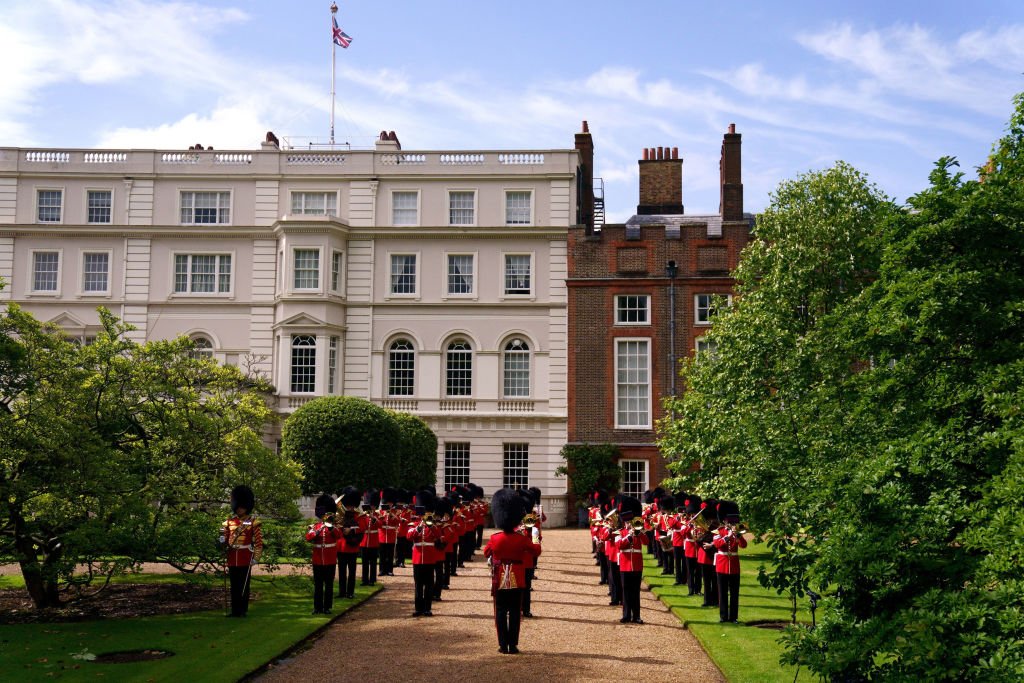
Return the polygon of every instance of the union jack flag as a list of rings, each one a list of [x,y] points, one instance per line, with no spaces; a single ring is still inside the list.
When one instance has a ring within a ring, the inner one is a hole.
[[[352,38],[342,31],[339,26],[335,17],[332,17],[333,30],[332,31],[333,43],[343,48],[348,48],[352,41]]]

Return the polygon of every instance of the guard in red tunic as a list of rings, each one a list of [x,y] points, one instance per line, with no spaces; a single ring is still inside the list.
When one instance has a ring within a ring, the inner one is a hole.
[[[231,604],[230,617],[243,617],[247,615],[250,592],[251,567],[259,561],[263,548],[262,528],[259,520],[251,514],[254,508],[254,493],[248,486],[236,486],[232,491],[230,504],[233,516],[224,523],[221,530],[220,543],[226,549],[230,588]]]
[[[416,516],[410,519],[410,526],[407,532],[407,538],[411,543],[413,574],[415,589],[415,610],[412,617],[433,616],[431,609],[433,597],[436,553],[435,544],[440,538],[440,533],[434,523],[434,496],[427,491],[417,493],[414,500]]]
[[[693,519],[700,512],[702,500],[695,493],[685,497],[684,506],[684,511],[687,517],[683,527],[684,553],[686,559],[688,588],[688,595],[701,595],[701,578],[700,567],[697,560],[697,547]]]
[[[341,543],[338,548],[338,561],[339,573],[338,578],[339,592],[338,597],[354,599],[356,566],[362,540],[368,527],[368,518],[359,508],[361,496],[357,490],[348,486],[343,493],[341,501],[342,508],[339,512],[338,525],[342,539]]]
[[[380,541],[379,534],[381,525],[378,518],[380,502],[380,491],[376,489],[371,489],[364,494],[362,508],[366,522],[366,529],[360,545],[360,551],[362,563],[362,573],[360,586],[375,586],[377,577],[377,565],[380,549]]]
[[[379,576],[394,576],[395,558],[399,527],[401,522],[400,518],[393,509],[397,498],[397,490],[385,487],[382,491],[382,508],[378,516],[379,524],[378,539],[380,548],[379,563]]]
[[[395,567],[406,569],[406,560],[411,558],[412,547],[407,535],[411,525],[411,521],[415,515],[411,506],[413,502],[413,492],[404,489],[399,492],[398,517],[399,526],[397,530],[396,553]]]
[[[315,514],[319,521],[309,526],[305,536],[306,540],[312,543],[312,559],[314,590],[314,605],[313,614],[331,614],[333,602],[333,583],[337,558],[337,544],[341,537],[334,523],[337,506],[333,498],[327,494],[317,497],[315,505]]]
[[[666,522],[666,527],[671,536],[671,545],[675,571],[674,585],[684,585],[687,581],[687,566],[685,552],[685,542],[683,514],[684,504],[687,494],[679,492],[674,497],[677,508],[670,513]]]
[[[467,485],[473,489],[477,498],[480,502],[477,513],[476,520],[476,541],[475,546],[477,550],[481,549],[483,544],[482,540],[487,518],[490,512],[490,504],[484,499],[485,493],[483,488],[472,483]]]
[[[747,542],[742,533],[738,533],[735,527],[740,518],[738,505],[731,501],[721,501],[718,505],[719,516],[723,521],[714,538],[713,543],[717,550],[715,565],[717,575],[720,617],[721,622],[738,622],[738,603],[740,576],[740,563],[738,549],[747,547]]]
[[[719,603],[717,588],[717,579],[715,569],[715,558],[716,550],[713,544],[714,529],[718,527],[717,514],[717,500],[710,498],[701,503],[700,517],[707,526],[707,531],[695,530],[694,536],[697,544],[697,561],[700,568],[703,581],[703,591],[704,597],[702,607],[717,607]]]
[[[525,513],[525,506],[521,497],[512,489],[501,489],[494,494],[491,503],[491,510],[495,524],[502,530],[492,535],[484,551],[491,567],[495,620],[500,652],[504,654],[517,654],[520,630],[523,588],[525,581],[525,561],[529,556],[535,560],[541,553],[541,546],[521,534],[515,532]]]
[[[642,511],[642,504],[639,499],[629,496],[623,496],[621,503],[622,510],[619,514],[624,526],[616,545],[619,555],[618,562],[622,585],[622,614],[621,623],[643,624],[640,615],[640,590],[644,564],[643,559],[644,547],[649,541],[640,518]],[[633,525],[633,520],[640,520],[640,524]]]

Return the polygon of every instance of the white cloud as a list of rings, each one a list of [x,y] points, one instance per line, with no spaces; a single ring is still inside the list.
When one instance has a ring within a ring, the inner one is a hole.
[[[210,114],[204,116],[192,113],[175,122],[162,124],[152,127],[120,127],[103,133],[97,143],[97,147],[119,149],[183,149],[196,143],[221,149],[249,149],[262,139],[269,126],[261,117],[259,109],[247,101],[217,106]]]

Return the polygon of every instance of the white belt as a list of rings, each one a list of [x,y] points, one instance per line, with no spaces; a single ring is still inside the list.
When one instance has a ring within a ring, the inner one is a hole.
[[[413,544],[414,546],[423,547],[433,547],[434,543],[432,542],[418,542]]]
[[[642,550],[638,549],[620,549],[619,553],[642,553]]]
[[[388,530],[394,530],[398,528],[399,527],[384,526],[383,529]]]
[[[332,543],[328,544],[313,544],[314,549],[315,548],[331,548],[336,547],[337,543]]]
[[[252,546],[249,544],[241,545],[237,545],[233,544],[228,547],[233,550],[240,550],[244,549],[247,550],[251,550]]]
[[[739,552],[734,552],[718,551],[718,555],[730,557],[733,556],[739,556]]]

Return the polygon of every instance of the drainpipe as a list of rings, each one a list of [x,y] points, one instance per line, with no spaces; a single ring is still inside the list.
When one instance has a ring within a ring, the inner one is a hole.
[[[676,363],[677,365],[675,336],[676,322],[675,284],[675,279],[678,273],[678,268],[675,260],[668,260],[666,267],[666,274],[669,279],[669,353],[670,388],[672,397],[676,398]],[[674,419],[674,411],[672,411],[671,419]]]

